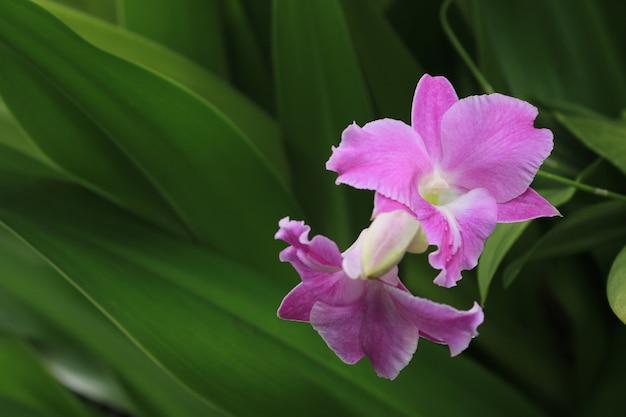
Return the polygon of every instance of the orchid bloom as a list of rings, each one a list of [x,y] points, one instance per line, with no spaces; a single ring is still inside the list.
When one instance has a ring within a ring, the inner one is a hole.
[[[419,233],[415,226],[417,222],[404,212],[379,215],[374,222],[384,223],[382,227],[372,226],[363,233],[354,245],[342,255],[334,242],[323,236],[308,237],[310,228],[300,221],[294,221],[284,218],[279,222],[279,230],[275,237],[290,245],[279,254],[282,262],[290,262],[303,280],[284,298],[277,314],[281,319],[309,322],[341,360],[352,365],[367,355],[378,376],[394,379],[408,363],[416,349],[419,337],[447,345],[453,357],[466,349],[483,319],[482,309],[476,303],[469,311],[460,311],[449,306],[413,296],[398,279],[396,264],[408,247],[414,246]],[[378,233],[385,228],[389,233]],[[377,249],[363,249],[369,246]]]
[[[356,188],[376,191],[374,214],[403,210],[419,221],[429,243],[439,248],[429,255],[430,264],[441,271],[435,279],[436,284],[452,288],[461,277],[461,271],[474,268],[483,249],[485,241],[498,223],[515,222],[560,214],[553,206],[529,187],[540,166],[553,149],[553,137],[550,130],[535,128],[533,124],[538,112],[535,107],[521,100],[499,94],[472,96],[459,100],[453,87],[446,78],[424,75],[418,83],[414,96],[410,126],[400,121],[389,119],[376,120],[361,127],[353,123],[344,130],[341,142],[327,163],[327,168],[338,173],[337,184],[344,183]]]

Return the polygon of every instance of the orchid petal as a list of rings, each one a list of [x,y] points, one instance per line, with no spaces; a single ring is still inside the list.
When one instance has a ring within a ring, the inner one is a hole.
[[[498,94],[466,97],[454,104],[443,117],[441,126],[442,158],[439,167],[449,183],[460,189],[470,190],[477,188],[486,188],[498,203],[506,202],[525,192],[533,179],[539,167],[550,153],[553,146],[552,132],[547,129],[536,129],[533,124],[538,111],[535,107],[524,101]]]
[[[285,297],[281,303],[277,312],[277,316],[282,319],[295,321],[306,322],[310,322],[310,314],[313,307],[317,300],[317,294],[324,291],[320,288],[316,291],[311,291],[311,286],[300,283],[291,291]]]
[[[394,265],[386,273],[375,279],[352,279],[341,266],[342,255],[337,258],[338,250],[333,242],[321,236],[308,240],[309,228],[303,222],[291,221],[286,218],[280,221],[280,229],[276,237],[290,243],[289,247],[281,253],[282,260],[290,262],[301,274],[302,282],[285,297],[278,310],[278,316],[288,320],[310,322],[333,351],[346,363],[353,364],[367,355],[378,376],[394,379],[408,363],[414,354],[420,336],[448,345],[453,356],[465,349],[476,332],[476,328],[482,321],[482,311],[477,307],[467,312],[458,311],[451,307],[414,297],[400,281],[397,274],[398,268]],[[396,215],[414,222],[403,210],[382,218],[384,224],[397,222]],[[360,245],[354,244],[355,253],[360,253]]]
[[[392,379],[407,365],[416,349],[420,330],[407,318],[402,309],[398,307],[394,297],[399,293],[412,297],[407,293],[389,286],[377,280],[364,280],[365,292],[359,302],[348,305],[340,306],[318,303],[314,307],[311,313],[311,323],[334,352],[346,363],[355,363],[364,356],[368,356],[374,369],[379,376]]]
[[[317,235],[310,241],[308,235],[310,231],[310,227],[305,225],[303,221],[293,221],[286,217],[279,221],[279,229],[274,238],[282,240],[291,245],[279,253],[280,260],[284,262],[290,262],[300,275],[304,281],[324,278],[327,273],[341,270],[342,257],[337,245],[332,241],[324,236]]]
[[[374,199],[374,207],[372,217],[375,217],[381,214],[395,211],[402,210],[414,216],[416,215],[410,208],[403,204],[397,201],[387,197],[377,192]]]
[[[425,74],[419,81],[417,85],[413,100],[411,120],[413,129],[417,131],[422,138],[432,161],[439,161],[441,157],[441,139],[440,135],[441,121],[444,114],[451,106],[459,100],[454,88],[446,78],[441,76],[435,77]]]
[[[335,171],[339,174],[336,183],[344,183],[356,188],[374,190],[402,203],[407,203],[412,199],[412,195],[417,192],[417,181],[423,174],[432,170],[432,166],[421,138],[411,127],[399,121],[390,119],[383,119],[366,124],[362,128],[355,124],[349,126],[342,132],[342,140],[339,147],[333,149],[333,153],[326,165],[327,169]]]
[[[466,270],[474,268],[483,249],[485,241],[495,227],[497,218],[497,206],[492,196],[484,189],[475,189],[461,196],[445,206],[439,207],[432,207],[431,214],[417,213],[430,244],[438,246],[437,250],[429,255],[430,264],[441,271],[434,281],[438,285],[449,287],[455,286],[457,281],[461,279],[461,270]]]
[[[408,316],[420,330],[420,336],[437,343],[448,345],[452,357],[456,356],[468,347],[472,339],[478,335],[477,328],[484,321],[484,315],[481,307],[476,302],[471,309],[466,311],[460,311],[448,305],[436,303],[432,301],[416,297],[403,297],[402,301],[409,314]]]
[[[498,223],[505,223],[518,222],[533,219],[540,217],[551,217],[560,215],[559,211],[533,189],[529,188],[523,194],[507,202],[498,204]]]

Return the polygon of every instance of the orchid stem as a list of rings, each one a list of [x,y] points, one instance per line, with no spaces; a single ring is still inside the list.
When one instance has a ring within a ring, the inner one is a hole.
[[[588,185],[553,174],[543,171],[539,170],[537,173],[537,177],[541,177],[547,179],[566,185],[570,186],[583,191],[596,195],[604,197],[610,198],[621,201],[626,201],[626,196],[621,194],[606,190],[601,188],[595,187]]]
[[[447,14],[449,7],[453,0],[446,0],[443,4],[440,10],[440,19],[444,31],[458,53],[464,61],[478,82],[481,86],[485,93],[489,94],[494,93],[494,89],[489,83],[478,68],[453,31],[448,21]]]

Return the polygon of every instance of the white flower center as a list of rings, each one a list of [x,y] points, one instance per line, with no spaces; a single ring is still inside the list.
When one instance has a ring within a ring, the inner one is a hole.
[[[437,172],[434,172],[427,176],[420,181],[418,185],[418,191],[425,200],[434,205],[444,205],[458,197],[459,193],[453,188],[451,188],[447,181]]]

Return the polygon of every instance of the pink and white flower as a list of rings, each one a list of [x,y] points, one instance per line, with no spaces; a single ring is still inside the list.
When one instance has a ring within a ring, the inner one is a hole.
[[[380,236],[374,228],[363,234],[351,248],[342,255],[334,242],[323,236],[308,237],[310,228],[300,221],[294,221],[284,218],[279,223],[280,228],[275,237],[290,245],[280,253],[280,260],[290,262],[303,280],[284,299],[278,310],[278,315],[281,319],[309,322],[341,360],[349,364],[354,364],[365,356],[369,357],[374,369],[379,376],[392,379],[408,364],[416,349],[419,336],[447,346],[453,356],[466,349],[483,319],[482,309],[476,303],[469,311],[459,311],[450,306],[413,296],[399,280],[395,263],[398,250],[392,242],[399,242],[402,253],[414,243],[413,239],[419,232],[409,224],[416,221],[409,216],[381,217],[397,239]],[[383,239],[381,251],[369,251],[363,248],[379,237]],[[405,233],[399,225],[409,225],[410,231]],[[367,271],[372,271],[373,276],[369,276]],[[381,269],[380,264],[389,265]]]
[[[403,210],[419,221],[429,243],[439,248],[429,255],[431,266],[441,270],[434,283],[448,287],[454,286],[461,277],[461,271],[474,268],[484,247],[484,243],[498,222],[516,222],[544,216],[558,216],[558,211],[529,186],[541,165],[553,149],[552,131],[533,127],[538,110],[527,102],[499,94],[472,96],[459,100],[453,87],[446,78],[424,75],[418,83],[413,102],[411,126],[397,120],[383,119],[368,123],[361,127],[353,123],[344,130],[341,142],[327,163],[327,168],[338,173],[337,184],[344,183],[356,188],[376,191],[374,214]]]

